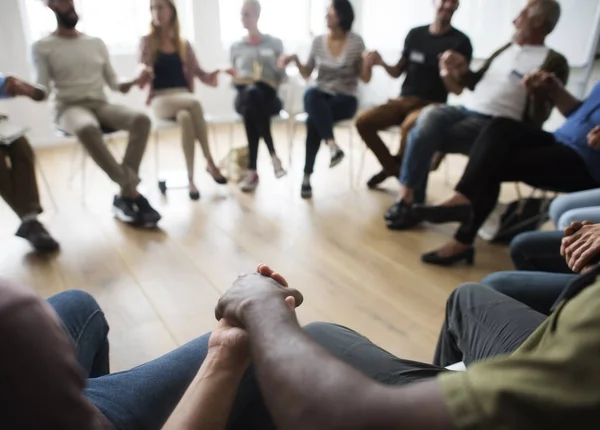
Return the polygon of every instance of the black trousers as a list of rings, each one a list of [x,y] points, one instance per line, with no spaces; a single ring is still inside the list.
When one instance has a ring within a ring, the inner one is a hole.
[[[446,366],[462,361],[468,365],[474,362],[512,353],[542,324],[546,316],[533,310],[519,302],[482,285],[466,284],[455,290],[448,299],[445,318],[432,364],[423,363],[401,359],[380,348],[361,335],[345,327],[324,323],[312,323],[305,328],[307,334],[334,356],[350,365],[373,380],[390,385],[404,385],[435,377],[446,370]],[[229,429],[274,429],[251,370],[249,370],[242,383],[231,416]]]
[[[465,244],[471,244],[475,239],[478,231],[493,210],[498,200],[502,182],[523,182],[535,187],[563,192],[572,192],[590,189],[600,186],[591,176],[583,159],[572,149],[556,141],[552,134],[509,119],[499,118],[492,121],[480,134],[471,150],[468,164],[456,189],[470,200],[473,208],[473,216],[470,222],[461,225],[455,235],[456,240]]]
[[[257,166],[258,150],[260,138],[263,138],[271,155],[276,154],[271,131],[271,117],[278,114],[282,108],[282,102],[278,97],[275,89],[266,84],[259,83],[248,85],[236,86],[237,94],[234,104],[237,113],[243,117],[248,142],[249,152],[249,169],[256,170]]]

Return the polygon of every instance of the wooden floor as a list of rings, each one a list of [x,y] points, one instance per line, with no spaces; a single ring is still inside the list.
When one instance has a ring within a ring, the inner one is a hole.
[[[123,370],[156,357],[209,330],[214,326],[213,308],[218,297],[240,273],[254,270],[258,263],[267,263],[285,275],[293,286],[301,290],[307,299],[298,313],[302,323],[319,320],[335,322],[353,328],[396,355],[417,360],[430,360],[443,316],[446,297],[458,284],[478,280],[491,272],[510,268],[507,248],[478,243],[476,267],[438,268],[422,265],[419,256],[441,244],[452,234],[454,226],[426,227],[410,232],[389,232],[381,218],[394,199],[398,186],[393,179],[386,182],[387,191],[369,191],[363,183],[378,167],[369,153],[365,174],[358,187],[349,186],[349,159],[333,170],[327,169],[328,153],[321,151],[314,179],[314,200],[304,202],[299,195],[303,160],[303,135],[296,138],[292,169],[288,177],[276,181],[263,148],[260,161],[261,184],[255,195],[243,195],[235,185],[217,186],[204,172],[204,163],[197,155],[198,181],[203,196],[200,202],[190,201],[185,190],[169,190],[167,198],[161,198],[154,181],[154,148],[150,145],[142,169],[145,192],[163,216],[159,231],[137,231],[113,220],[110,210],[114,186],[90,161],[86,167],[87,187],[84,205],[79,177],[69,185],[69,175],[79,163],[75,146],[37,150],[42,170],[49,182],[58,207],[53,209],[46,186],[39,182],[46,211],[42,219],[62,245],[61,254],[45,259],[31,253],[27,244],[13,236],[19,222],[3,203],[0,207],[0,277],[32,288],[45,297],[69,289],[81,289],[92,293],[104,308],[111,326],[112,370]],[[464,157],[451,157],[449,164],[431,176],[429,192],[432,202],[447,195],[465,165]],[[176,134],[166,134],[161,137],[161,169],[181,168],[184,162]],[[227,150],[228,131],[220,129],[218,154],[223,157]],[[283,128],[276,132],[282,158],[288,157]],[[362,143],[355,137],[354,166],[362,155]],[[244,144],[240,128],[235,133],[236,145]],[[341,131],[339,137],[342,146],[347,145],[346,133]],[[445,168],[449,168],[449,182],[445,181]],[[123,151],[121,143],[117,143],[117,151]]]

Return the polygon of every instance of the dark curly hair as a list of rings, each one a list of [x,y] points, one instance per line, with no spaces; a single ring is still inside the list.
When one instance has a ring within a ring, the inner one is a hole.
[[[333,0],[332,5],[338,17],[339,21],[339,27],[346,33],[351,31],[355,18],[355,14],[352,5],[349,0]]]

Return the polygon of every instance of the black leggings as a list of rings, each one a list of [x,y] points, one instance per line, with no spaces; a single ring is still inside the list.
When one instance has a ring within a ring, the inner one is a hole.
[[[502,182],[523,182],[534,187],[563,192],[573,192],[596,188],[600,185],[592,178],[584,161],[574,150],[556,141],[552,134],[509,119],[499,118],[492,121],[480,134],[470,152],[470,160],[455,190],[468,198],[472,205],[474,215],[470,222],[460,226],[455,236],[456,240],[464,244],[472,244],[478,231],[493,210],[498,200]]]
[[[257,164],[259,140],[263,138],[271,155],[276,153],[271,132],[271,117],[278,114],[282,108],[282,102],[278,97],[275,89],[263,83],[256,83],[250,85],[236,86],[237,94],[235,101],[235,109],[243,118],[248,141],[249,155],[249,169],[256,170]]]

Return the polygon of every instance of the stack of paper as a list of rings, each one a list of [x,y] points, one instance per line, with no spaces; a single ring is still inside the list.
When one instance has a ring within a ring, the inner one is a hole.
[[[28,129],[12,122],[6,119],[0,119],[0,144],[6,145],[10,144],[21,137],[24,136]]]

